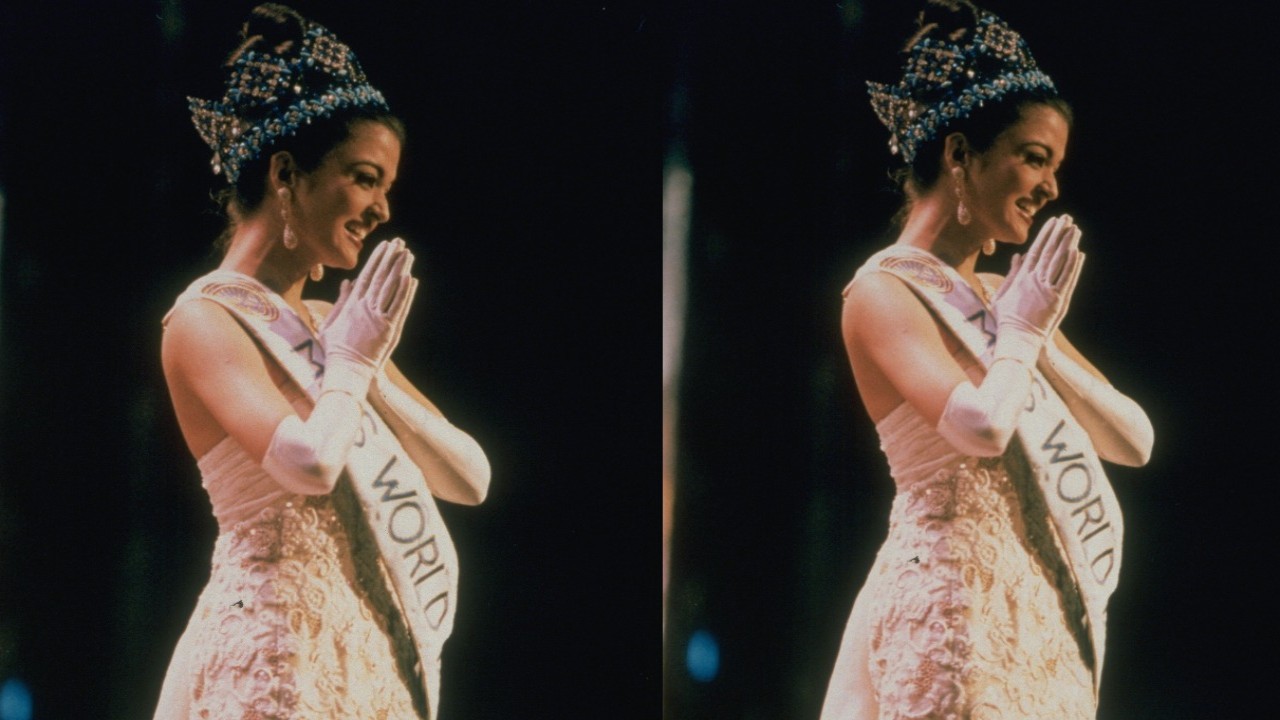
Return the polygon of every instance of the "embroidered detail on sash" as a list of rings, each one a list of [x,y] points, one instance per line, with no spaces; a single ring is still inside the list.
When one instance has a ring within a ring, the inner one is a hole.
[[[940,265],[939,261],[926,257],[889,256],[884,258],[880,264],[882,268],[907,277],[924,287],[948,294],[953,288],[953,283],[944,273]]]
[[[221,282],[212,282],[202,287],[202,293],[212,298],[220,299],[229,303],[249,315],[260,318],[268,322],[275,321],[279,316],[279,311],[262,291],[250,283],[238,280],[232,280]]]

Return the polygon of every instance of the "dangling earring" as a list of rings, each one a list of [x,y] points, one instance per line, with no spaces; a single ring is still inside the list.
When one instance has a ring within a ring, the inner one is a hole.
[[[322,280],[324,275],[324,266],[318,263],[312,267],[309,274],[311,280],[318,282]]]
[[[954,189],[957,199],[956,217],[959,224],[963,226],[969,225],[971,221],[971,214],[964,201],[963,180],[964,170],[960,165],[952,168],[952,174],[954,182]]]
[[[291,226],[290,220],[289,205],[291,198],[291,194],[288,187],[281,187],[276,191],[281,204],[281,214],[284,225],[282,237],[282,243],[285,248],[289,250],[295,249],[298,245],[298,239]]]
[[[983,242],[982,249],[983,255],[990,256],[994,254],[996,250],[996,240],[993,238],[989,238]]]

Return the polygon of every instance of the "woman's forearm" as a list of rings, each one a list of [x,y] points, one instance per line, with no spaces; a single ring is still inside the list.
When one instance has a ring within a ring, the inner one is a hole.
[[[1117,390],[1107,382],[1093,375],[1052,343],[1047,343],[1044,354],[1039,366],[1079,423],[1088,433],[1098,453],[1102,458],[1119,464],[1136,467],[1146,464],[1150,458],[1154,441],[1154,431],[1148,416],[1137,403]]]
[[[384,374],[380,374],[369,397],[393,431],[411,458],[422,471],[432,494],[451,502],[472,505],[482,502],[487,494],[490,476],[490,464],[478,443],[466,433],[452,425],[442,416],[425,407],[396,385]]]

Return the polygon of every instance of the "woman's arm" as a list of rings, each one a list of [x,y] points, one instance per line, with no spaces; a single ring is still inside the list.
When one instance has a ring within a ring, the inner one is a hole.
[[[1031,385],[1028,367],[1011,359],[995,363],[976,386],[948,351],[938,325],[931,313],[903,282],[885,273],[871,273],[852,283],[843,310],[844,337],[856,370],[865,361],[909,404],[958,450],[974,456],[1000,456],[1011,438]]]
[[[1037,365],[1063,400],[1074,417],[1088,433],[1100,457],[1114,463],[1136,467],[1144,465],[1149,461],[1154,442],[1154,430],[1146,414],[1137,403],[1114,388],[1100,371],[1071,344],[1059,329],[1053,336],[1053,341],[1045,344],[1044,351]],[[991,285],[999,287],[1005,279],[1001,276],[984,274]]]
[[[1115,463],[1135,467],[1144,465],[1149,461],[1154,441],[1154,430],[1147,415],[1137,403],[1114,388],[1099,371],[1073,347],[1062,333],[1057,332],[1053,342],[1047,344],[1039,366],[1079,423],[1084,427],[1101,457]]]
[[[360,411],[357,399],[367,395],[374,375],[392,350],[417,285],[409,273],[413,258],[400,241],[379,243],[355,282],[344,288],[343,300],[323,327],[327,361],[318,399],[305,420],[299,417],[271,380],[264,356],[247,332],[225,310],[210,301],[196,300],[181,305],[169,318],[162,349],[166,373],[176,400],[201,411],[236,441],[283,487],[301,494],[324,494],[332,491],[359,429]]]
[[[487,495],[491,471],[487,457],[477,442],[469,435],[451,424],[431,401],[402,374],[392,361],[388,360],[376,378],[368,398],[396,436],[410,457],[422,472],[432,493],[442,499],[459,504],[474,505],[481,503]],[[307,301],[319,323],[331,310],[330,304],[319,301]]]
[[[331,491],[358,431],[360,416],[357,402],[344,392],[325,392],[305,419],[300,418],[273,382],[261,351],[245,329],[224,309],[212,301],[196,300],[180,305],[168,319],[161,347],[166,376],[175,398],[191,398],[286,490],[303,494],[323,494]]]
[[[370,399],[400,441],[409,455],[422,471],[433,494],[447,501],[470,505],[478,504],[486,498],[490,477],[490,465],[481,447],[471,436],[452,425],[426,397],[413,386],[391,362],[387,362],[384,373],[377,377]]]
[[[1082,258],[1078,251],[1079,232],[1067,215],[1048,220],[1026,254],[1015,258],[1009,276],[991,301],[998,320],[993,361],[976,387],[947,353],[937,325],[918,299],[895,278],[883,277],[873,282],[861,282],[881,275],[876,272],[853,284],[845,309],[846,342],[850,347],[851,359],[858,360],[854,348],[865,348],[865,356],[890,385],[945,437],[957,450],[980,457],[1002,454],[1013,433],[1030,387],[1030,369],[1062,316],[1079,274]]]

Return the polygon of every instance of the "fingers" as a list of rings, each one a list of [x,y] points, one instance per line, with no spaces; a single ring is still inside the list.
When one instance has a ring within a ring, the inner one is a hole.
[[[1014,278],[1023,267],[1023,261],[1025,256],[1022,254],[1017,254],[1012,257],[1009,272],[1006,278],[1006,285],[1002,285],[1004,288],[1008,283],[1008,281]]]
[[[1059,314],[1059,323],[1065,315],[1070,305],[1071,300],[1078,283],[1078,281],[1085,257],[1085,253],[1078,253],[1064,289],[1062,304]]]
[[[400,341],[407,315],[416,294],[418,283],[417,279],[409,277],[408,282],[402,285],[402,291],[398,292],[392,305],[391,328],[392,333],[383,362],[387,360],[398,345]]]
[[[1041,229],[1025,255],[1025,266],[1032,269],[1037,268],[1045,245],[1051,241],[1062,221],[1062,216],[1058,216],[1049,219]]]
[[[376,247],[354,283],[345,280],[330,317],[336,316],[339,309],[353,300],[360,303],[383,322],[393,326],[403,322],[418,282],[410,275],[415,258],[400,237],[381,243]],[[398,327],[394,332],[398,335]]]
[[[350,295],[350,291],[352,283],[349,279],[344,279],[340,284],[339,294],[329,311],[320,324],[318,329],[322,333],[338,318]]]
[[[1040,281],[1051,287],[1059,286],[1074,261],[1075,248],[1078,242],[1078,230],[1069,214],[1050,219],[1046,224],[1032,249],[1028,251],[1027,266]]]
[[[369,291],[372,281],[379,272],[384,258],[391,247],[392,241],[383,241],[377,245],[366,262],[365,266],[358,275],[353,288],[353,292],[356,297],[364,297]]]
[[[407,249],[402,239],[396,238],[389,241],[385,241],[377,246],[359,275],[352,289],[351,294],[367,304],[370,309],[382,315],[386,315],[391,299],[407,272],[407,267],[412,263],[412,255]]]
[[[418,280],[410,276],[402,292],[397,294],[392,306],[392,319],[394,334],[391,346],[393,348],[398,344],[409,310],[412,305],[418,286]]]
[[[1060,253],[1062,257],[1062,265],[1058,273],[1054,276],[1056,285],[1065,289],[1069,284],[1074,282],[1073,276],[1077,269],[1079,254],[1079,241],[1082,235],[1078,227],[1073,225],[1068,235],[1062,240]]]
[[[1076,229],[1068,223],[1063,223],[1053,239],[1054,243],[1051,248],[1046,248],[1045,252],[1049,254],[1044,258],[1042,276],[1052,287],[1057,287],[1062,284],[1068,271],[1074,264],[1076,251],[1074,245],[1074,241],[1077,236]]]
[[[344,279],[341,283],[338,297],[335,301],[326,319],[326,326],[330,320],[338,315],[350,296],[352,286],[352,282],[348,279]]]
[[[376,294],[372,295],[373,307],[382,314],[389,317],[394,316],[390,309],[396,296],[407,282],[408,278],[408,267],[412,261],[412,254],[402,247],[394,251],[396,255],[385,263],[383,282],[378,286]]]
[[[1012,289],[1015,283],[1018,274],[1023,265],[1024,254],[1014,254],[1010,261],[1010,268],[1002,283],[996,292],[993,298],[993,302],[997,301]]]
[[[1064,215],[1047,220],[1028,252],[1011,258],[1010,272],[993,302],[1000,318],[1020,319],[1028,325],[1047,335],[1052,333],[1066,312],[1083,264],[1083,255],[1078,248],[1082,234],[1070,216]]]
[[[1043,269],[1053,256],[1056,249],[1072,224],[1072,219],[1067,215],[1062,215],[1050,219],[1045,225],[1037,239],[1039,244],[1035,249],[1037,266]]]

